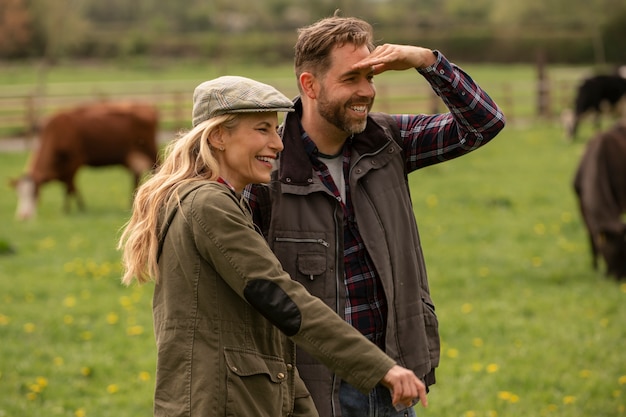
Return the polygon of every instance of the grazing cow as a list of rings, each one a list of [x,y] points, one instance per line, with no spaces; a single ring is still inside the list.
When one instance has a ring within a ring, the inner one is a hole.
[[[582,117],[589,113],[594,115],[595,126],[598,131],[600,129],[601,115],[605,107],[613,111],[616,110],[620,101],[626,94],[626,79],[617,74],[613,75],[598,75],[585,79],[582,84],[578,87],[574,105],[573,120],[569,121],[568,132],[569,138],[573,141],[576,137],[577,129]]]
[[[69,211],[70,197],[75,197],[79,209],[84,209],[84,202],[74,182],[75,175],[79,168],[84,165],[93,167],[115,165],[124,165],[134,176],[134,189],[138,184],[142,175],[152,169],[157,164],[157,132],[158,114],[155,106],[139,103],[113,103],[101,102],[82,106],[57,113],[48,120],[41,130],[38,146],[31,155],[26,174],[13,182],[18,194],[18,205],[16,217],[20,219],[27,219],[34,216],[40,185],[53,180],[57,180],[65,184],[66,190],[64,208]]]
[[[620,122],[610,129],[597,135],[589,141],[579,164],[574,181],[574,187],[578,200],[581,213],[587,229],[591,249],[592,261],[595,270],[598,266],[598,256],[602,257],[606,265],[606,274],[621,279],[626,278],[626,226],[623,217],[626,212],[626,122]]]

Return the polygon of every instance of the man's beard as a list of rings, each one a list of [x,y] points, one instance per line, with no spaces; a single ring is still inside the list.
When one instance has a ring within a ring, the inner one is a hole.
[[[362,132],[365,130],[367,122],[367,118],[360,119],[356,121],[348,117],[346,113],[346,107],[338,103],[327,100],[325,92],[322,91],[318,99],[318,110],[320,115],[327,121],[339,129],[345,132],[349,135],[357,134]],[[371,107],[371,101],[368,105],[368,112]]]

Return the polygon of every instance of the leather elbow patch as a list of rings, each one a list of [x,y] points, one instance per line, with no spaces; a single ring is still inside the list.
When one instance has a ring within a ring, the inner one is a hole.
[[[301,325],[302,316],[297,306],[285,292],[282,288],[270,280],[256,279],[248,283],[244,290],[244,296],[247,301],[268,320],[280,330],[288,336],[293,336],[298,333]]]

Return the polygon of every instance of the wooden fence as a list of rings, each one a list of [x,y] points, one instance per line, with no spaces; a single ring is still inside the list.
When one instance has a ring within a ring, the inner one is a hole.
[[[14,94],[9,91],[0,91],[0,139],[8,137],[33,137],[44,119],[59,110],[88,102],[103,100],[133,100],[155,104],[160,111],[160,129],[166,131],[175,131],[188,128],[191,112],[191,93],[195,85],[184,82],[164,84],[160,83],[128,83],[119,84],[116,88],[105,89],[101,86],[86,87],[79,92],[63,92],[63,86],[58,85],[43,94],[34,92]],[[575,87],[572,81],[532,82],[516,82],[512,81],[498,84],[481,82],[481,85],[502,108],[510,125],[533,122],[539,118],[557,120],[563,110],[572,107],[573,98]],[[377,83],[377,96],[374,110],[392,113],[434,113],[445,110],[445,106],[426,83],[409,84],[403,83]],[[271,80],[272,84],[291,97],[297,94],[292,80]]]

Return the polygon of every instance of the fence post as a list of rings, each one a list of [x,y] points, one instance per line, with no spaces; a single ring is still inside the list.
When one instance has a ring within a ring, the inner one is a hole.
[[[549,82],[546,70],[546,60],[545,51],[540,50],[537,55],[537,72],[538,78],[537,85],[538,89],[537,104],[537,115],[540,117],[544,117],[548,118],[551,114],[549,94],[550,96]]]
[[[25,134],[28,136],[34,135],[37,129],[37,120],[35,106],[35,101],[34,96],[31,94],[25,96],[25,110],[26,108],[25,115]]]
[[[181,129],[185,126],[185,118],[183,114],[184,96],[182,92],[178,91],[174,93],[174,98],[173,96],[174,106],[174,120],[175,118],[174,126],[177,131]]]

